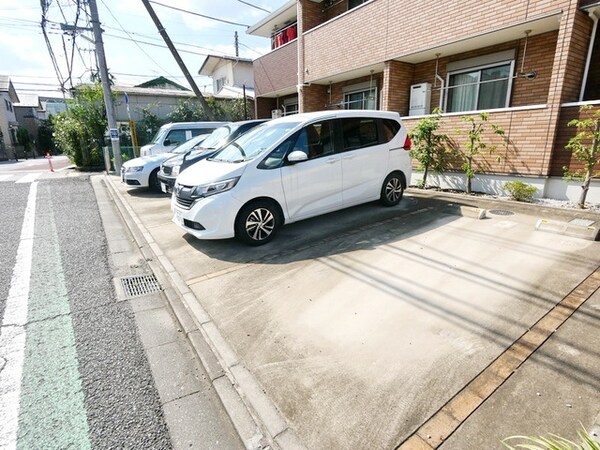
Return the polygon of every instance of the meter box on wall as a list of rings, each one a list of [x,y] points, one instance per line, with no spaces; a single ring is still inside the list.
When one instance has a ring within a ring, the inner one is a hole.
[[[431,100],[431,83],[419,83],[411,86],[410,91],[410,97],[409,116],[423,115],[430,114],[431,106],[430,108]]]

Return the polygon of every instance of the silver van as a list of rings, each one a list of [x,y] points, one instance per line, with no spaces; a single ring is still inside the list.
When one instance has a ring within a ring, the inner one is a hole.
[[[178,145],[196,136],[204,134],[208,135],[215,129],[229,122],[206,121],[208,122],[183,122],[169,123],[162,126],[155,135],[150,143],[140,148],[140,156],[150,156],[160,154],[168,151],[174,148]]]

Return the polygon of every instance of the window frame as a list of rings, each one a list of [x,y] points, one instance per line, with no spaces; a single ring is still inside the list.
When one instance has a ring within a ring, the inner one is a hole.
[[[507,87],[505,97],[504,105],[496,108],[485,108],[488,109],[495,109],[508,108],[510,104],[514,77],[515,59],[513,58],[467,67],[454,70],[449,70],[446,75],[446,79],[444,99],[444,112],[454,113],[480,111],[479,106],[479,101],[482,83],[481,80],[481,74],[483,70],[491,68],[509,65],[509,73]],[[448,111],[450,91],[453,87],[450,83],[451,76],[469,73],[473,72],[478,72],[477,91],[475,101],[475,109],[459,111]]]

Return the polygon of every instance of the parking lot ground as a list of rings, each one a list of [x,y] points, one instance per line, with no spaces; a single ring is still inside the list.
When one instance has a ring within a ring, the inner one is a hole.
[[[368,204],[286,226],[271,244],[249,249],[233,240],[200,241],[186,235],[170,221],[169,198],[149,193],[129,191],[110,176],[116,195],[123,199],[202,306],[230,353],[219,356],[229,374],[251,377],[253,382],[239,385],[258,386],[283,420],[264,424],[271,437],[284,431],[292,433],[307,449],[391,448],[501,449],[500,439],[513,434],[562,433],[572,437],[580,423],[589,427],[600,410],[597,370],[600,360],[597,348],[598,304],[597,277],[592,277],[581,306],[572,316],[565,316],[557,331],[531,348],[530,343],[514,346],[536,323],[549,314],[600,266],[600,243],[534,230],[538,217],[566,219],[582,214],[475,198],[466,199],[417,191],[409,192],[397,208]],[[515,351],[523,358],[513,369],[509,364],[495,371],[497,387],[490,392],[477,391],[478,400],[463,393],[462,402],[449,403],[489,367],[495,370],[499,358],[510,359]],[[459,201],[497,211],[481,220],[456,214]]]

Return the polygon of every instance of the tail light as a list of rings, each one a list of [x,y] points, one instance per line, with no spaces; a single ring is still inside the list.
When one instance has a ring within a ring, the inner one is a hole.
[[[409,151],[410,151],[412,146],[412,142],[409,135],[407,133],[403,147],[404,150]]]

